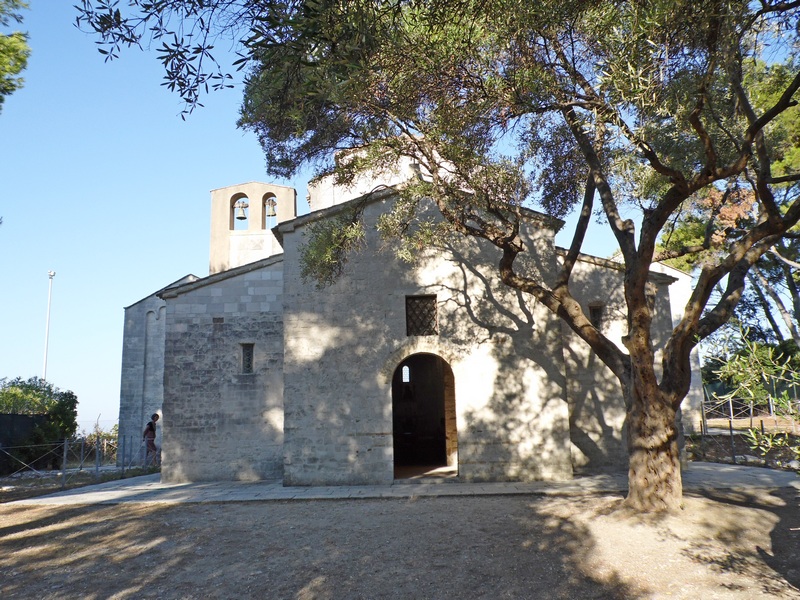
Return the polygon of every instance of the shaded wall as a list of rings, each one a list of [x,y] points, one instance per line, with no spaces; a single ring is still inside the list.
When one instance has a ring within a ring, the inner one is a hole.
[[[283,337],[282,302],[282,257],[273,257],[189,284],[164,295],[167,303],[163,423],[162,478],[166,481],[241,480],[277,479],[282,475],[283,414],[282,397]],[[252,373],[243,361],[243,345],[252,345]]]
[[[154,294],[125,309],[120,391],[119,426],[119,435],[126,440],[125,444],[134,446],[125,448],[125,457],[135,459],[143,451],[142,440],[143,430],[151,415],[161,411],[163,400],[164,348],[166,325],[166,303]],[[157,428],[157,445],[161,445],[161,429]],[[118,457],[118,462],[123,460],[121,452]]]
[[[6,447],[11,446],[15,446],[29,441],[30,436],[36,427],[47,422],[48,418],[46,415],[3,414],[0,414],[0,446]]]
[[[567,386],[570,411],[570,431],[574,467],[591,471],[627,466],[628,454],[625,433],[626,406],[619,381],[583,340],[578,337],[566,324],[562,323]],[[621,339],[627,332],[627,309],[624,298],[623,271],[603,265],[608,261],[587,257],[576,264],[570,286],[573,294],[581,303],[587,315],[601,307],[600,331],[626,353]],[[653,341],[656,348],[662,346],[672,329],[668,278],[655,274],[648,285],[653,304]],[[659,369],[661,362],[661,353],[657,352],[654,362]]]

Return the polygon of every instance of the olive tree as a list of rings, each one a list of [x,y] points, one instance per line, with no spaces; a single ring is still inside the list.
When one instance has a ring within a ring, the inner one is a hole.
[[[616,377],[626,402],[629,451],[629,506],[648,511],[678,508],[682,499],[676,414],[690,387],[690,351],[727,321],[742,296],[750,267],[788,234],[800,217],[797,155],[770,144],[782,119],[797,121],[799,2],[770,0],[616,2],[483,0],[237,0],[134,0],[124,12],[111,0],[83,0],[78,24],[99,33],[102,50],[111,58],[127,45],[156,44],[168,80],[192,109],[204,87],[227,85],[231,73],[214,59],[214,41],[231,40],[241,51],[237,65],[247,73],[240,125],[256,132],[263,144],[269,173],[286,177],[308,162],[344,181],[365,170],[378,170],[405,156],[418,165],[421,177],[401,189],[394,213],[380,223],[383,234],[404,237],[403,249],[425,246],[437,233],[432,226],[412,227],[420,198],[433,199],[449,231],[488,240],[498,248],[497,265],[502,281],[555,313],[590,347]],[[593,215],[597,215],[617,243],[622,264],[628,328],[621,348],[594,326],[571,291],[572,274]],[[706,250],[714,243],[717,250],[703,261],[681,320],[662,347],[656,349],[646,287],[652,263]],[[574,210],[579,215],[557,277],[547,282],[526,271],[518,257],[528,251],[519,234],[523,206],[561,217]],[[705,196],[719,196],[718,206],[735,205],[741,215],[731,227],[718,208],[707,211],[709,233],[693,244],[658,245],[664,233],[689,203]],[[313,247],[343,262],[356,235],[327,235],[337,249]],[[767,98],[760,81],[771,79]]]

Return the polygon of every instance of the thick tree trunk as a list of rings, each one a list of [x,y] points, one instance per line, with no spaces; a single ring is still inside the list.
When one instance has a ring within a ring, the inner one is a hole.
[[[678,438],[676,426],[676,411],[664,395],[654,386],[650,389],[642,389],[651,387],[639,382],[631,392],[632,396],[628,415],[629,475],[629,489],[625,504],[638,511],[645,512],[674,511],[682,507],[682,486]]]

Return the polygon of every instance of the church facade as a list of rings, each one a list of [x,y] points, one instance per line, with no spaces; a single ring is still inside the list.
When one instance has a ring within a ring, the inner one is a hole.
[[[162,477],[166,481],[282,479],[285,485],[340,485],[383,484],[422,473],[454,476],[465,481],[568,480],[576,469],[595,470],[624,466],[627,457],[624,435],[625,406],[616,380],[582,341],[534,299],[501,285],[497,272],[498,250],[479,239],[444,239],[412,265],[400,261],[372,227],[395,199],[391,187],[365,197],[373,181],[345,190],[324,181],[309,190],[310,213],[298,217],[294,189],[256,182],[212,191],[210,274],[203,278],[188,276],[126,309],[119,433],[137,436],[152,412],[161,412]],[[342,277],[324,289],[302,278],[300,255],[313,225],[347,210],[352,202],[362,202],[367,235],[362,249],[348,258]],[[595,323],[613,340],[624,335],[625,317],[621,269],[611,261],[582,255],[574,274],[574,291]],[[527,245],[526,267],[550,281],[562,256],[554,241],[559,222],[530,210],[522,235]],[[674,298],[688,288],[686,275],[652,272],[650,286],[657,343],[672,330]],[[684,423],[691,427],[700,400],[691,394],[684,407]]]

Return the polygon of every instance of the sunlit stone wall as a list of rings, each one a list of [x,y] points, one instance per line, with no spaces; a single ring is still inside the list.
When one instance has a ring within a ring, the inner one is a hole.
[[[501,285],[497,279],[498,250],[468,239],[445,240],[413,266],[398,261],[369,226],[388,208],[389,198],[369,204],[364,212],[368,235],[365,248],[348,259],[343,276],[333,285],[319,290],[313,282],[302,282],[298,256],[309,224],[338,207],[281,226],[285,256],[285,351],[284,378],[285,484],[301,485],[389,483],[393,478],[392,372],[405,357],[421,352],[440,355],[454,371],[459,476],[467,481],[561,479],[571,477],[569,430],[561,348],[561,331],[557,320],[534,302]],[[437,336],[406,336],[405,296],[436,294],[440,330]],[[534,249],[527,268],[549,275],[555,265],[551,229],[535,218],[527,240]]]

